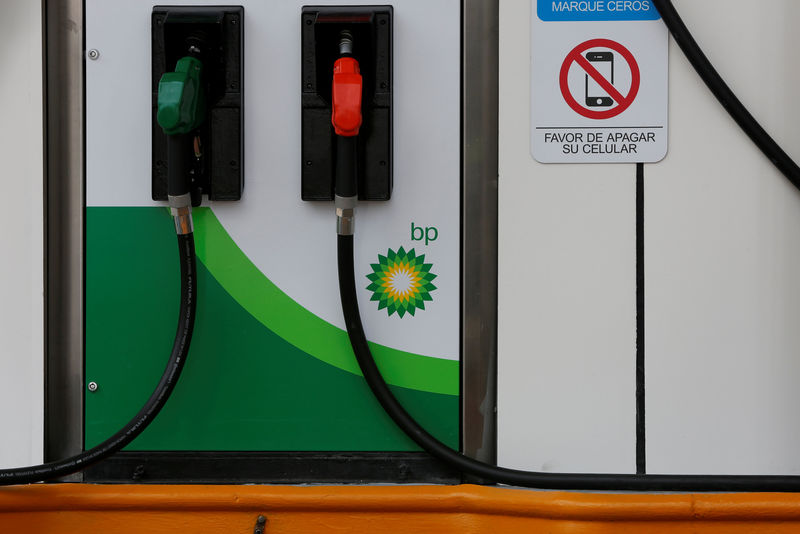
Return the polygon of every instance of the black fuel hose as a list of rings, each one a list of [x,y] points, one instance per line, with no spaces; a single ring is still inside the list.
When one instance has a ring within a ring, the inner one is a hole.
[[[369,349],[358,308],[353,259],[353,235],[338,235],[338,262],[340,293],[344,317],[351,345],[362,373],[374,396],[398,427],[426,452],[459,472],[503,484],[544,489],[616,491],[757,491],[800,492],[800,476],[763,475],[669,475],[546,473],[504,468],[476,460],[450,448],[426,431],[400,404],[383,378]],[[671,34],[698,74],[723,107],[764,154],[794,186],[800,188],[800,168],[763,128],[736,96],[709,61],[683,22],[670,0],[653,0]]]
[[[187,193],[190,189],[187,179],[190,175],[191,163],[190,156],[194,150],[193,146],[194,140],[193,136],[189,134],[167,135],[167,152],[168,156],[167,165],[168,172],[167,181],[167,190],[168,196],[179,196]]]
[[[504,468],[476,460],[450,448],[429,433],[406,411],[393,394],[382,376],[370,351],[364,331],[358,307],[353,254],[353,235],[338,235],[338,269],[341,300],[346,327],[355,356],[362,373],[373,394],[386,412],[400,429],[408,435],[415,443],[434,457],[458,471],[503,484],[544,489],[580,490],[639,491],[760,491],[793,492],[800,491],[800,476],[700,475],[577,474],[545,473]]]
[[[180,306],[177,331],[170,356],[163,374],[156,388],[147,401],[134,418],[115,434],[97,446],[69,458],[34,466],[0,470],[0,485],[23,484],[54,479],[80,471],[120,450],[130,443],[143,432],[165,405],[177,382],[184,366],[191,341],[195,318],[196,306],[196,260],[193,233],[178,235],[181,275]]]
[[[336,135],[336,160],[334,172],[334,190],[336,196],[345,197],[354,197],[358,195],[356,178],[357,174],[357,158],[358,136],[344,136]]]
[[[737,97],[716,70],[695,40],[670,0],[652,0],[672,36],[700,77],[719,102],[744,132],[757,146],[761,151],[794,186],[800,189],[800,168],[792,159],[764,129]]]

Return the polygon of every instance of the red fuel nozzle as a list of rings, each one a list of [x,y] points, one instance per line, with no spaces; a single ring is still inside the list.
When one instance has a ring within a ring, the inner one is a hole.
[[[357,136],[362,122],[361,106],[362,96],[362,80],[358,61],[352,57],[342,57],[335,61],[332,88],[332,123],[337,135],[348,137]]]

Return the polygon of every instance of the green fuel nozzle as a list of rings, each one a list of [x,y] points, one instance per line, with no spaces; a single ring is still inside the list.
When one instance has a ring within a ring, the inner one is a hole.
[[[187,134],[200,126],[205,118],[205,97],[201,80],[203,65],[199,59],[191,56],[187,56],[180,59],[176,64],[175,71],[163,74],[159,82],[158,91],[158,103],[157,120],[166,135],[176,135]]]
[[[205,105],[205,96],[202,83],[203,65],[199,59],[187,55],[179,60],[174,71],[163,74],[159,82],[157,105],[157,122],[167,136],[168,166],[167,179],[168,199],[178,235],[192,233],[191,205],[192,175],[191,176],[192,161],[195,156],[193,148],[194,136],[190,134],[203,123],[206,114]]]

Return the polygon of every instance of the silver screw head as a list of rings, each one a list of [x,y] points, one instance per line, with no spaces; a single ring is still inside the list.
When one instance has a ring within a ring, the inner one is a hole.
[[[89,59],[93,60],[97,60],[99,58],[100,54],[98,50],[96,49],[92,49],[88,51],[88,55]]]
[[[99,386],[98,385],[96,382],[92,381],[90,382],[89,382],[87,387],[90,392],[95,392],[97,391]]]

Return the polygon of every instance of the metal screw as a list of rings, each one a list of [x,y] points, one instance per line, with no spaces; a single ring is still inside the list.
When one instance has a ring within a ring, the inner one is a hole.
[[[98,50],[96,49],[92,49],[88,51],[88,56],[90,60],[96,60],[99,58],[100,54]]]
[[[138,464],[135,468],[132,474],[132,479],[137,481],[142,479],[144,476],[146,471],[145,470],[145,466],[142,464]]]
[[[265,516],[260,514],[257,518],[256,524],[254,530],[254,534],[264,534],[264,528],[266,524],[267,520]]]
[[[89,382],[87,387],[90,392],[95,392],[97,391],[99,386],[98,385],[96,382],[92,381],[90,382]]]

